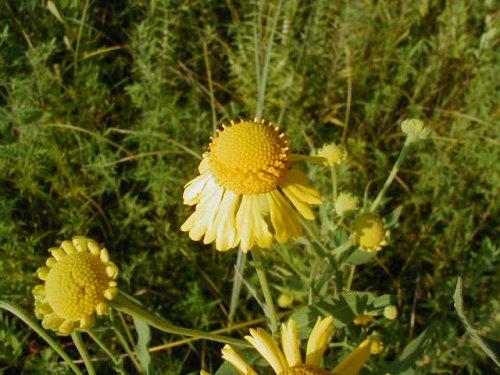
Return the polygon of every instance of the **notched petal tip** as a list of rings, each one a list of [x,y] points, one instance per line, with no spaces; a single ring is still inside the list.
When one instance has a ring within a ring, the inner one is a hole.
[[[94,325],[95,319],[94,315],[90,315],[80,320],[79,325],[79,329],[84,330],[89,330]]]
[[[45,263],[47,267],[51,268],[57,263],[57,259],[54,258],[54,257],[51,257],[47,258],[47,259]]]
[[[75,328],[76,322],[68,320],[64,320],[60,325],[58,329],[58,333],[62,335],[67,335],[71,334],[74,330]]]
[[[115,279],[118,275],[119,271],[117,266],[113,263],[109,262],[106,267],[106,272],[107,276],[111,279]]]
[[[106,289],[104,292],[104,297],[109,300],[111,300],[115,298],[118,292],[118,288],[114,287],[113,287]]]
[[[82,236],[74,236],[72,239],[73,244],[77,251],[78,252],[82,252],[87,251],[87,241],[88,239]]]
[[[62,248],[52,248],[48,250],[54,258],[58,261],[62,259],[68,255],[68,252]]]
[[[36,285],[32,290],[32,294],[35,296],[39,296],[43,297],[46,295],[46,291],[45,286],[44,284],[38,284],[40,285]]]
[[[74,245],[71,241],[67,240],[65,240],[61,243],[60,247],[65,253],[69,255],[70,254],[76,253],[77,251]]]
[[[40,280],[45,281],[46,281],[48,276],[50,272],[50,269],[47,267],[41,267],[37,269],[37,275]]]
[[[100,260],[104,263],[106,263],[110,261],[110,258],[108,250],[105,248],[104,248],[100,250]]]

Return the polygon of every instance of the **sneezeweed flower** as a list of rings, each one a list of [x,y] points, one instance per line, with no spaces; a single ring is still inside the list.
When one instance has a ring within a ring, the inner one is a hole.
[[[396,319],[398,315],[398,311],[396,306],[392,305],[389,305],[385,307],[383,313],[384,317],[390,320],[394,320]]]
[[[401,124],[401,128],[404,133],[409,137],[410,141],[415,141],[419,139],[427,139],[431,132],[429,128],[425,125],[423,121],[418,119],[406,119]]]
[[[325,144],[321,149],[318,150],[318,156],[325,158],[325,163],[330,166],[334,165],[338,165],[342,163],[347,157],[347,152],[344,146],[335,144],[336,143]]]
[[[277,303],[280,308],[287,309],[292,307],[293,306],[294,298],[290,293],[281,293],[278,298],[277,301]]]
[[[52,256],[47,259],[46,267],[42,267],[37,270],[38,276],[44,283],[36,286],[32,292],[35,298],[35,315],[42,320],[42,326],[46,329],[51,329],[63,335],[71,334],[75,329],[88,330],[94,325],[95,313],[99,315],[107,314],[108,309],[107,300],[112,300],[118,292],[116,280],[118,273],[118,268],[110,261],[108,252],[105,248],[101,248],[93,239],[77,236],[72,239],[63,241],[59,247],[48,249]]]
[[[345,215],[350,212],[357,210],[359,203],[359,199],[347,191],[340,193],[335,201],[335,206],[334,204],[336,214],[341,217]]]
[[[370,324],[374,319],[374,317],[373,315],[363,314],[359,314],[353,319],[353,323],[356,325],[362,326],[366,326]]]
[[[216,250],[225,251],[238,246],[247,253],[255,244],[262,248],[271,247],[273,236],[280,243],[286,243],[288,239],[301,236],[303,232],[298,213],[308,220],[314,220],[314,214],[309,205],[322,203],[319,192],[310,186],[306,175],[300,170],[291,168],[292,164],[307,157],[291,154],[284,134],[270,123],[244,120],[239,123],[231,122],[230,126],[224,126],[212,140],[198,168],[200,175],[186,184],[183,196],[185,205],[196,205],[195,211],[180,228],[188,232],[191,239],[197,241],[203,239],[204,244],[215,242]]]
[[[379,251],[388,244],[387,239],[389,235],[389,231],[385,229],[383,220],[377,215],[370,213],[364,213],[355,220],[352,231],[354,243],[358,245],[360,249],[369,252]]]
[[[307,344],[304,362],[300,351],[298,333],[296,322],[292,319],[281,325],[281,350],[268,332],[260,328],[250,330],[250,335],[245,337],[267,362],[275,374],[284,375],[352,375],[356,374],[367,361],[372,354],[379,354],[383,348],[380,340],[371,338],[365,340],[352,352],[339,363],[334,370],[329,371],[322,367],[322,359],[329,339],[334,329],[333,320],[331,316],[323,319],[319,317],[310,335]],[[222,358],[231,364],[240,375],[259,375],[229,344],[222,349]],[[200,375],[209,375],[205,371],[201,371]]]

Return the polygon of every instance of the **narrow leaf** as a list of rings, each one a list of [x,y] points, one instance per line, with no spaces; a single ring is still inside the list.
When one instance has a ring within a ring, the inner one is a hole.
[[[52,15],[57,18],[60,22],[64,24],[64,21],[57,8],[53,1],[48,0],[50,1],[47,2],[47,8]]]
[[[491,340],[485,340],[480,336],[478,331],[471,326],[467,319],[465,315],[463,303],[463,282],[461,277],[458,277],[457,283],[453,298],[454,302],[455,309],[459,317],[462,321],[465,327],[467,332],[471,337],[472,341],[478,345],[495,363],[496,365],[500,367],[500,362],[498,356],[498,350],[495,351],[487,342]]]
[[[151,359],[149,351],[149,343],[151,339],[151,333],[149,325],[137,317],[133,316],[133,319],[136,331],[138,335],[138,340],[136,346],[136,350],[138,359],[142,366],[146,371],[148,375],[151,373]]]
[[[427,346],[429,340],[434,330],[434,326],[430,326],[421,333],[417,338],[413,340],[407,345],[398,359],[383,368],[379,373],[384,374],[388,373],[402,375],[410,375],[415,373],[415,367],[416,361],[422,357]]]

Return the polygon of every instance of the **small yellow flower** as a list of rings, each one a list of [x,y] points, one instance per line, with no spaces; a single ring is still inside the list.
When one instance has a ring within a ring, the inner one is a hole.
[[[358,347],[339,363],[333,371],[329,372],[320,365],[329,339],[334,330],[333,317],[324,318],[319,317],[308,339],[305,362],[303,361],[300,350],[300,342],[296,322],[292,319],[281,325],[281,350],[268,332],[259,328],[250,330],[250,335],[245,337],[267,362],[275,374],[284,375],[326,375],[330,374],[345,375],[356,375],[372,354],[378,354],[382,349],[382,343],[377,339],[365,339]],[[259,375],[229,344],[222,349],[222,358],[231,364],[240,375]],[[202,370],[200,375],[210,375]]]
[[[335,143],[325,144],[321,149],[318,150],[318,156],[322,157],[326,159],[326,164],[331,165],[338,165],[342,163],[347,157],[347,152],[344,146],[340,145],[336,145]]]
[[[293,304],[294,300],[294,296],[288,293],[281,293],[278,298],[277,301],[278,306],[281,308],[291,308]]]
[[[366,326],[371,323],[374,319],[374,316],[366,314],[359,314],[354,318],[353,322],[355,325]]]
[[[243,121],[226,126],[217,131],[217,137],[213,138],[199,166],[200,175],[186,184],[183,197],[185,205],[196,206],[195,210],[182,226],[181,230],[188,232],[191,239],[195,241],[203,240],[205,244],[215,242],[216,250],[225,251],[238,246],[247,253],[255,244],[262,248],[271,247],[273,236],[280,243],[286,243],[288,239],[301,236],[303,232],[298,213],[308,220],[314,220],[314,214],[309,205],[322,203],[319,193],[310,186],[306,175],[300,170],[290,168],[291,164],[304,158],[299,155],[290,154],[288,144],[283,133],[269,123],[252,121]]]
[[[63,335],[71,334],[75,329],[88,330],[94,325],[95,312],[99,315],[106,314],[108,309],[106,300],[112,300],[118,292],[116,280],[118,268],[110,261],[108,252],[105,248],[101,248],[93,239],[77,236],[70,241],[66,240],[61,243],[60,247],[48,249],[52,256],[47,259],[46,267],[42,267],[37,270],[38,276],[44,283],[36,286],[32,292],[35,298],[35,313],[38,319],[42,319],[42,327],[53,330]]]
[[[398,315],[398,311],[396,306],[392,305],[389,305],[385,307],[383,313],[384,317],[390,320],[394,320],[396,319]]]
[[[408,135],[408,137],[412,137],[413,141],[420,139],[427,139],[431,132],[429,128],[425,126],[424,121],[417,119],[406,119],[401,124],[401,128],[404,133]]]
[[[348,192],[341,192],[338,196],[335,202],[335,211],[338,216],[343,216],[349,212],[353,211],[357,209],[359,204],[359,199],[350,193]]]
[[[389,235],[389,231],[385,230],[383,220],[378,217],[376,214],[366,213],[358,217],[354,223],[353,230],[354,242],[363,250],[369,252],[379,251],[388,243],[386,239]]]

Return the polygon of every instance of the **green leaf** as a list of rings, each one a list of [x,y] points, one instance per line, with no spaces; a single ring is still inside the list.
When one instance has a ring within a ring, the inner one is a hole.
[[[64,24],[64,21],[57,8],[53,1],[48,0],[50,1],[47,2],[47,8],[52,15],[57,18],[57,20]]]
[[[386,374],[388,373],[402,375],[410,375],[415,373],[415,368],[416,361],[422,357],[434,330],[434,326],[431,326],[426,329],[415,339],[410,342],[404,349],[400,357],[395,361],[381,369],[378,373],[381,374]]]
[[[398,221],[403,209],[403,205],[400,205],[390,213],[384,217],[385,221],[385,226],[386,228],[390,228],[396,225]]]
[[[393,300],[392,296],[390,294],[386,294],[375,298],[369,307],[369,311],[374,312],[372,311],[376,311],[383,312],[384,308],[387,306],[392,304],[392,300]]]
[[[332,314],[335,327],[341,328],[351,323],[354,318],[365,311],[367,307],[375,298],[371,293],[363,292],[348,292],[339,294],[336,298],[325,299],[315,304],[306,306],[295,312],[291,317],[296,321],[300,338],[307,338],[319,315],[325,317]]]
[[[478,330],[474,329],[468,321],[465,315],[463,303],[463,282],[461,277],[458,277],[457,283],[453,298],[454,300],[454,305],[458,315],[462,321],[465,327],[467,332],[471,337],[472,341],[478,345],[495,363],[496,365],[500,367],[500,363],[498,353],[498,345],[491,346],[492,340],[486,340],[481,337]]]
[[[364,251],[358,248],[354,249],[353,249],[351,253],[347,255],[347,257],[342,261],[345,263],[352,265],[359,265],[364,264],[368,262],[376,256],[376,252],[370,252]]]
[[[137,355],[138,359],[142,366],[146,371],[148,375],[151,373],[151,359],[149,351],[149,343],[151,339],[151,333],[149,325],[137,317],[133,316],[133,319],[136,331],[138,335],[138,340],[136,346]]]

